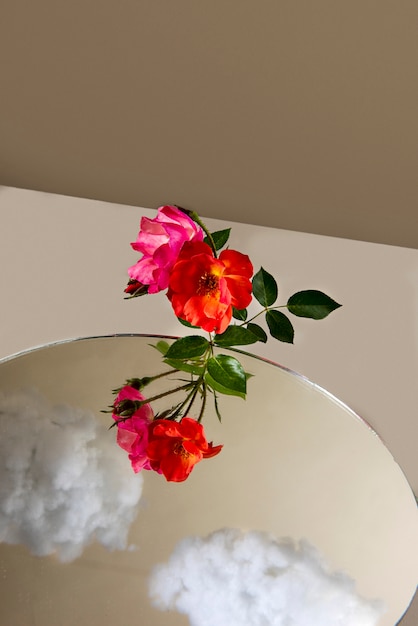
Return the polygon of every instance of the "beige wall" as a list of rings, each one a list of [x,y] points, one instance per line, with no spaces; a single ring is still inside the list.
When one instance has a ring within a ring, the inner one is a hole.
[[[2,0],[0,30],[1,97],[0,102],[0,184],[150,207],[169,202],[191,206],[207,216],[418,248],[417,210],[418,132],[418,3],[414,0],[310,0],[306,1],[276,0],[99,0]]]

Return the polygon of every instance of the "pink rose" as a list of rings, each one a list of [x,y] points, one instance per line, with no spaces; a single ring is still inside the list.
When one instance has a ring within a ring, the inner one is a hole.
[[[190,218],[184,213],[174,206],[163,206],[158,209],[157,217],[153,219],[142,217],[139,231],[136,242],[131,243],[132,248],[142,253],[142,258],[128,270],[130,278],[138,281],[144,285],[148,285],[148,293],[156,293],[167,288],[169,280],[169,274],[177,259],[183,245],[186,241],[202,241],[204,236],[202,229]]]
[[[118,422],[117,442],[119,446],[127,452],[134,472],[138,472],[144,469],[151,469],[150,463],[146,452],[148,444],[148,428],[154,417],[153,410],[149,404],[144,404],[138,409],[132,408],[132,415],[128,419]],[[116,421],[121,419],[120,411],[130,409],[130,401],[139,401],[144,400],[144,396],[137,390],[133,386],[125,385],[118,394],[115,400],[113,417]]]

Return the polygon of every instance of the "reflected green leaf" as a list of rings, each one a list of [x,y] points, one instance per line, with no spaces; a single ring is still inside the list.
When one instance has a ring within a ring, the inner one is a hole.
[[[203,366],[195,364],[189,361],[185,361],[177,359],[169,359],[167,358],[162,361],[174,369],[193,374],[199,376],[204,370]]]
[[[184,337],[177,340],[171,345],[165,355],[169,359],[188,359],[198,357],[203,355],[209,346],[209,343],[207,339],[201,336],[195,335]]]
[[[205,382],[208,387],[214,391],[227,395],[231,395],[240,397],[245,400],[246,396],[244,393],[241,393],[224,386],[220,383],[211,377],[211,376],[207,371],[205,377]]]
[[[154,346],[154,344],[150,344],[153,348],[157,349],[164,357],[170,347],[169,343],[163,340],[159,340]]]
[[[245,372],[240,362],[234,357],[227,355],[218,355],[209,359],[207,363],[207,373],[205,379],[207,383],[217,391],[231,395],[236,395],[245,399],[246,395],[246,377]]]

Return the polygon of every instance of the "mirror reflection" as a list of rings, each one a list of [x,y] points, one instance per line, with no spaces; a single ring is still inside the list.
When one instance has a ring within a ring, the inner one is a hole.
[[[418,526],[416,502],[402,472],[377,435],[345,405],[300,376],[251,355],[240,354],[240,360],[251,375],[247,401],[232,397],[222,397],[222,425],[212,413],[204,421],[208,439],[225,444],[220,456],[198,465],[185,483],[169,483],[152,472],[133,473],[127,455],[116,444],[110,416],[100,412],[111,403],[115,382],[161,369],[160,355],[150,346],[157,338],[142,336],[120,336],[64,342],[24,353],[0,363],[0,561],[3,573],[3,623],[92,624],[114,621],[119,624],[204,625],[225,623],[242,626],[286,624],[334,626],[343,614],[347,626],[394,626],[406,609],[415,590],[418,567],[416,553]]]

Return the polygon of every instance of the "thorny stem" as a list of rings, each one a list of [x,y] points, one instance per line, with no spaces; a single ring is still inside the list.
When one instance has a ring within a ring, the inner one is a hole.
[[[180,371],[179,369],[174,369],[173,367],[173,369],[165,371],[157,375],[150,377],[150,382],[154,382],[153,381],[171,374],[176,373]]]
[[[177,387],[174,389],[166,391],[149,398],[142,400],[144,401],[139,401],[139,405],[141,406],[145,404],[147,404],[164,397],[177,392],[180,391],[188,389],[194,384],[192,383],[187,383],[187,384]]]
[[[278,305],[280,306],[270,307],[265,307],[251,318],[244,321],[240,324],[239,325],[240,327],[245,325],[251,322],[258,317],[264,313],[266,313],[270,310],[276,310],[282,308],[288,308],[287,305]]]
[[[169,375],[179,372],[181,370],[173,369],[165,371],[159,374],[152,376],[148,377],[128,379],[125,384],[130,384],[135,387],[136,381],[138,381],[141,390],[145,386],[150,384],[156,380]],[[121,387],[114,390],[114,394],[120,391]]]
[[[138,409],[144,405],[167,396],[178,392],[184,390],[189,389],[194,383],[187,383],[187,384],[177,387],[174,389],[166,391],[149,398],[139,401],[134,401]],[[111,427],[120,422],[124,422],[132,417],[131,415],[124,417],[119,417],[114,423]]]
[[[189,400],[193,395],[193,400],[196,394],[196,390],[195,385],[197,385],[197,383],[193,382],[189,384],[193,385],[193,387],[191,391],[187,395],[183,402],[180,404],[178,406],[175,410],[170,416],[169,419],[175,420],[176,417],[182,412],[184,407]],[[193,402],[188,406],[188,407],[184,414],[186,415],[190,407]]]
[[[213,393],[214,397],[214,401],[215,411],[219,421],[221,422],[221,416],[219,411],[217,395],[216,396],[216,392],[214,389]]]
[[[192,407],[199,389],[201,382],[197,381],[196,381],[194,390],[193,391],[191,395],[190,400],[185,410],[184,414],[187,415]]]
[[[214,353],[214,346],[212,334],[210,332],[208,346],[203,356],[203,370],[196,379],[170,390],[165,391],[145,399],[135,401],[135,404],[138,409],[144,405],[181,391],[187,391],[186,397],[165,419],[175,420],[180,415],[187,415],[191,409],[196,399],[197,394],[201,389],[201,405],[197,421],[200,422],[203,417],[207,401],[207,387],[205,381],[205,374],[207,370],[207,363]],[[151,377],[146,377],[142,379],[138,379],[139,381],[146,380],[148,384],[158,379],[173,373],[182,371],[174,368]],[[112,426],[125,421],[131,417],[119,415],[119,417]]]
[[[208,359],[213,353],[213,343],[211,334],[209,332],[209,345],[203,357],[204,362],[203,371],[196,380],[191,382],[192,389],[187,395],[185,399],[175,410],[170,417],[170,419],[174,419],[183,412],[185,416],[188,414],[195,401],[198,392],[201,387],[202,391],[202,405],[199,414],[198,422],[202,419],[206,401],[206,385],[204,381],[204,377],[206,372]],[[184,407],[188,404],[185,410]]]
[[[203,381],[202,390],[202,402],[201,407],[197,421],[200,423],[203,417],[206,404],[207,396],[207,392],[206,385]]]
[[[154,401],[183,390],[190,389],[191,386],[193,386],[193,383],[187,383],[187,384],[177,387],[174,389],[166,391],[149,398],[147,398],[141,401],[134,401],[138,409],[142,407],[143,405],[148,404]],[[119,416],[110,427],[111,428],[121,422],[125,422],[133,416],[129,415],[127,416]]]
[[[208,357],[210,357],[213,353],[213,346],[212,337],[209,332],[209,344],[207,349],[204,355],[204,367],[202,372],[197,379],[194,384],[194,388],[191,394],[189,394],[182,406],[184,406],[185,402],[190,398],[190,401],[185,411],[185,415],[187,415],[193,405],[199,390],[202,386],[202,406],[199,415],[199,422],[202,418],[203,414],[203,410],[206,402],[206,386],[204,380],[205,373],[206,373]]]
[[[193,211],[184,208],[176,205],[176,207],[190,217],[194,222],[200,226],[205,233],[210,243],[210,248],[211,246],[215,258],[217,258],[216,246],[211,233],[203,222],[198,214]]]

